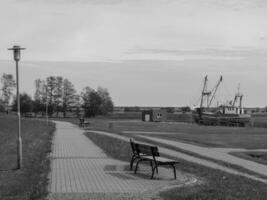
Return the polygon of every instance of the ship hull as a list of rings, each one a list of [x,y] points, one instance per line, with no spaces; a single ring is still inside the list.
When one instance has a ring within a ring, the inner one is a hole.
[[[193,112],[193,119],[194,119],[196,123],[206,125],[212,125],[231,126],[239,126],[243,127],[249,125],[250,123],[250,115],[244,114],[220,114],[201,111],[198,110]]]

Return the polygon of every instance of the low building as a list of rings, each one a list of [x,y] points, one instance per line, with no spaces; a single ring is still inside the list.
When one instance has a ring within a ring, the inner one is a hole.
[[[116,106],[113,108],[113,112],[116,113],[124,113],[125,111],[125,107],[120,107],[122,106],[118,107],[120,106]]]
[[[162,109],[158,110],[146,110],[142,111],[142,121],[151,122],[157,122],[166,121],[167,119],[167,111],[165,109]]]

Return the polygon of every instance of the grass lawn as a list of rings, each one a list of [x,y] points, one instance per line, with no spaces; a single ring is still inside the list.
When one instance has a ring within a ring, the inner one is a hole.
[[[259,151],[255,152],[251,151],[249,152],[233,152],[229,153],[235,156],[249,160],[260,163],[261,164],[267,165],[267,152],[257,152]]]
[[[252,117],[252,119],[254,127],[260,127],[267,128],[267,116],[265,115],[260,115]]]
[[[168,122],[164,123],[150,122],[144,122],[137,120],[113,120],[101,118],[93,118],[91,119],[87,119],[91,124],[88,129],[103,130],[129,136],[130,134],[123,133],[123,131],[135,131],[158,132],[162,132],[162,134],[151,134],[152,137],[158,137],[195,144],[202,146],[211,147],[241,148],[252,149],[267,149],[267,128],[237,127],[231,127],[209,126],[202,126],[194,124]],[[65,119],[68,121],[78,124],[78,119]],[[112,124],[112,128],[110,128],[110,124]]]
[[[180,188],[176,188],[168,191],[163,192],[159,195],[166,200],[181,199],[194,200],[198,199],[209,200],[224,199],[239,200],[255,200],[266,199],[267,195],[267,185],[263,183],[251,180],[243,177],[230,174],[217,170],[216,170],[183,160],[181,160],[181,163],[177,165],[177,169],[187,173],[193,174],[201,180],[202,184],[197,184],[193,186],[185,186]],[[131,157],[131,151],[129,142],[122,141],[118,139],[92,133],[89,133],[85,135],[90,138],[95,144],[99,146],[110,156],[120,160],[129,161]]]
[[[15,170],[17,163],[16,164],[17,156],[17,145],[16,141],[17,135],[17,120],[15,116],[8,116],[4,115],[0,117],[0,189],[0,199],[3,200],[24,200],[45,199],[47,193],[48,175],[50,168],[50,164],[48,156],[51,151],[51,144],[54,130],[56,126],[52,123],[47,127],[45,122],[32,119],[22,119],[22,136],[23,158],[23,168],[19,170]]]
[[[149,136],[153,137],[157,137],[176,141],[180,141],[206,147],[210,147],[233,148],[256,149],[267,149],[267,130],[259,129],[260,128],[246,129],[242,130],[242,128],[229,128],[229,130],[221,131],[219,127],[213,128],[213,130],[202,131],[197,129],[204,129],[200,128],[192,128],[188,130],[181,133],[167,134],[160,134],[156,135],[150,134]]]
[[[244,128],[236,127],[230,127],[208,126],[200,126],[195,124],[173,123],[157,123],[149,122],[151,123],[139,122],[130,122],[126,123],[118,122],[119,123],[114,122],[113,129],[117,131],[126,131],[124,130],[140,131],[163,132],[163,134],[151,134],[152,137],[158,137],[177,141],[181,141],[209,147],[216,147],[239,148],[255,149],[258,148],[267,148],[267,130],[263,128],[252,128],[248,127]]]

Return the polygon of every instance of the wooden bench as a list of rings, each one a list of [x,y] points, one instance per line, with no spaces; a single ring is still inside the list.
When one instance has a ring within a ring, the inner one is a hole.
[[[89,126],[90,124],[90,122],[89,121],[85,121],[85,119],[83,118],[81,118],[79,119],[80,123],[79,121],[79,126],[82,127]]]
[[[151,178],[152,180],[154,175],[155,169],[158,174],[158,166],[163,165],[168,165],[172,167],[173,169],[174,175],[174,179],[176,179],[176,171],[175,164],[179,163],[178,161],[165,158],[160,156],[159,151],[157,146],[153,146],[145,144],[138,143],[136,142],[132,139],[130,139],[130,142],[133,154],[130,163],[130,169],[132,170],[134,162],[137,161],[136,163],[135,170],[135,174],[136,174],[138,167],[139,163],[143,161],[149,161],[152,169],[152,173]]]

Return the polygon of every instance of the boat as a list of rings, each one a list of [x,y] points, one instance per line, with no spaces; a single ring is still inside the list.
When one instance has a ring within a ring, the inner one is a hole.
[[[223,76],[220,76],[219,80],[213,89],[209,92],[207,88],[208,76],[205,76],[203,89],[201,93],[201,97],[200,106],[193,109],[192,116],[195,122],[199,124],[208,125],[231,126],[238,126],[243,127],[249,125],[251,116],[248,114],[246,112],[242,105],[243,95],[239,92],[240,86],[238,88],[238,92],[235,94],[234,99],[218,106],[211,106],[218,88],[223,80]]]

